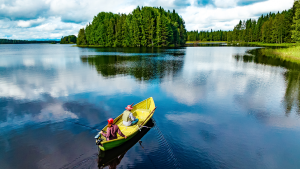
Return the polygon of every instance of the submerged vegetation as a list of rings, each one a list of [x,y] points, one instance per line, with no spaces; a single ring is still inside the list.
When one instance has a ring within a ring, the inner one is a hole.
[[[127,15],[125,14],[114,14],[110,12],[102,12],[95,16],[92,23],[88,24],[85,29],[83,28],[78,32],[77,46],[85,45],[92,45],[102,47],[153,47],[176,46],[180,46],[185,44],[187,35],[186,32],[184,20],[173,10],[173,12],[167,11],[160,7],[159,8],[153,7],[137,7],[133,12]]]

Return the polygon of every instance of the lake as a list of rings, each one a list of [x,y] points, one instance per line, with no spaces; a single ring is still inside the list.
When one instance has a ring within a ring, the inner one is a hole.
[[[98,166],[108,168],[226,168],[230,169],[253,168],[299,168],[300,164],[300,82],[299,65],[261,56],[258,47],[227,47],[223,46],[171,48],[78,48],[71,45],[49,44],[24,44],[22,45],[0,45],[0,168],[10,169],[21,168],[96,168],[106,157],[108,163]],[[153,127],[128,144],[116,157],[109,157],[112,153],[102,154],[99,158],[94,136],[98,133],[94,128],[102,129],[106,124],[106,119],[118,116],[128,104],[137,103],[152,96],[157,107],[153,117]],[[252,54],[246,52],[253,49]]]

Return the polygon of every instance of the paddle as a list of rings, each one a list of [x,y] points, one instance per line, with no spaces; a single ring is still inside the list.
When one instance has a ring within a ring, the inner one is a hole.
[[[154,112],[157,107],[155,107],[152,111],[147,117],[142,124],[138,126],[140,131],[141,131],[141,128],[144,127],[143,125],[147,120],[150,116],[150,115],[154,113]]]

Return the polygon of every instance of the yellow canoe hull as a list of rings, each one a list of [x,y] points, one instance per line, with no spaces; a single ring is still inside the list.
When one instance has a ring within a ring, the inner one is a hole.
[[[127,136],[127,139],[117,134],[118,138],[113,140],[106,141],[105,137],[101,135],[101,139],[103,139],[103,140],[99,146],[99,148],[103,151],[105,151],[119,146],[128,141],[135,135],[140,131],[140,126],[142,126],[146,124],[152,117],[154,113],[155,109],[155,105],[154,101],[152,97],[149,98],[140,102],[133,106],[133,108],[131,111],[135,117],[139,119],[138,123],[134,125],[130,126],[124,126],[123,124],[122,115],[124,114],[119,115],[118,117],[114,119],[114,124],[118,126],[122,133]],[[105,126],[102,130],[106,132],[107,128],[107,126]]]

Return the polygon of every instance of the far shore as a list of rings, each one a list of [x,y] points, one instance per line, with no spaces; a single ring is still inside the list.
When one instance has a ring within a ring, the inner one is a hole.
[[[200,44],[198,45],[204,44],[202,45],[209,44],[225,44],[228,46],[240,46],[267,47],[262,49],[261,48],[262,53],[266,56],[271,57],[276,57],[281,59],[284,61],[288,61],[295,62],[300,64],[300,45],[299,45],[295,43],[280,43],[282,44],[276,43],[272,43],[252,42],[237,42],[217,41],[187,41],[186,44],[189,45],[196,44],[194,45]],[[97,47],[97,48],[101,47],[105,47],[106,46],[96,45],[73,45],[73,47]]]

